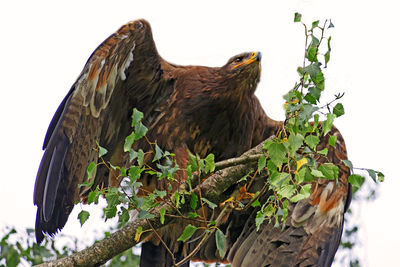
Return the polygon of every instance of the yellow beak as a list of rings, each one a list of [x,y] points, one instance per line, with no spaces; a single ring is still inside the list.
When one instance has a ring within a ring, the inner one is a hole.
[[[259,52],[252,52],[250,59],[249,59],[234,66],[234,68],[240,67],[241,66],[250,64],[254,62],[255,61],[260,61],[261,59],[261,53]]]

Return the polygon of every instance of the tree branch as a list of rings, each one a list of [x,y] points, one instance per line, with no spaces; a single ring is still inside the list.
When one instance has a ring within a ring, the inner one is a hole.
[[[134,246],[138,243],[134,239],[138,227],[142,227],[144,231],[152,228],[157,229],[170,223],[174,219],[167,215],[163,226],[160,222],[160,210],[163,208],[171,214],[178,213],[170,207],[167,203],[162,203],[150,211],[155,217],[149,220],[145,219],[138,219],[129,223],[106,238],[98,242],[87,248],[66,257],[37,265],[42,267],[57,266],[97,266],[103,264],[117,255]],[[262,149],[264,141],[261,144],[243,154],[242,156],[215,163],[216,171],[208,178],[195,188],[195,193],[201,192],[204,197],[215,203],[221,203],[230,196],[223,193],[251,170],[256,168],[258,159],[262,155]],[[183,213],[190,209],[190,201],[187,201],[180,209]]]

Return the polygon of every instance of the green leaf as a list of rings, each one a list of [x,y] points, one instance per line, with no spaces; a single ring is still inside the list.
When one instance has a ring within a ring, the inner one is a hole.
[[[288,183],[289,182],[291,177],[289,173],[283,172],[282,173],[278,172],[274,172],[270,177],[270,184],[278,188],[279,188],[283,185]]]
[[[317,57],[318,47],[314,45],[310,45],[307,50],[306,57],[310,62],[316,62],[318,60]]]
[[[328,29],[331,28],[335,27],[334,26],[334,25],[330,19],[330,25],[329,23]],[[331,38],[330,36],[329,39]]]
[[[372,178],[375,183],[376,183],[376,176],[377,172],[374,170],[370,169],[366,169],[366,170],[371,178]]]
[[[132,165],[129,170],[128,173],[129,177],[131,181],[132,182],[134,182],[141,178],[141,173],[143,172],[144,168],[138,167],[140,166]]]
[[[302,187],[301,188],[300,192],[294,196],[289,200],[292,202],[297,202],[303,199],[305,199],[309,197],[310,196],[311,184],[307,184]]]
[[[267,140],[266,140],[263,146],[263,150],[267,150],[268,148],[273,142],[273,141],[269,139]]]
[[[317,104],[317,102],[316,98],[309,93],[304,97],[305,100],[311,104]]]
[[[333,124],[333,122],[336,116],[334,115],[336,114],[328,113],[327,115],[327,119],[322,123],[324,136],[329,132],[330,132]]]
[[[125,168],[123,167],[116,166],[116,169],[119,170],[122,177],[127,177],[128,176]]]
[[[124,224],[128,222],[130,218],[129,212],[127,208],[121,207],[121,212],[119,214],[118,222],[122,224]]]
[[[324,177],[320,177],[323,178],[331,180],[337,179],[339,170],[337,166],[331,163],[322,163],[318,168],[319,171],[322,172],[322,173]]]
[[[263,155],[259,157],[258,162],[258,173],[262,172],[260,171],[263,170],[265,168],[266,164],[266,157]]]
[[[163,152],[160,147],[156,144],[155,145],[155,155],[153,159],[153,163],[154,162],[162,158],[163,154]]]
[[[154,192],[156,196],[162,199],[167,195],[167,192],[164,190],[159,190],[155,189]]]
[[[319,102],[321,94],[321,90],[318,88],[313,86],[308,89],[309,94],[310,94]]]
[[[198,158],[189,151],[188,152],[189,157],[189,161],[188,163],[191,167],[192,172],[194,172],[198,170]]]
[[[251,205],[253,207],[257,207],[261,206],[261,204],[257,198]]]
[[[319,137],[314,135],[309,135],[305,137],[305,142],[311,149],[315,150],[315,149],[319,143],[320,141]]]
[[[94,180],[93,180],[89,182],[85,182],[83,183],[78,185],[79,188],[84,187],[92,187],[94,183]]]
[[[191,178],[193,173],[192,168],[192,167],[189,162],[188,165],[186,167],[186,172],[188,177]]]
[[[197,227],[190,224],[186,226],[183,233],[178,239],[178,241],[186,242],[189,238],[191,238],[194,233],[196,232],[197,228]]]
[[[320,64],[318,63],[312,63],[304,68],[304,71],[309,74],[310,74],[311,79],[318,89],[323,90],[324,88],[324,77],[320,67]]]
[[[305,176],[307,169],[308,168],[304,168],[304,167],[300,169],[295,175],[295,179],[298,184],[300,184],[305,180]]]
[[[114,218],[115,217],[117,213],[117,209],[116,206],[108,206],[104,208],[104,212],[106,219],[106,220],[112,218]]]
[[[345,112],[344,113],[344,108],[342,104],[341,103],[337,103],[334,108],[333,111],[333,113],[337,116],[335,117],[339,117],[342,116]]]
[[[352,184],[353,188],[353,192],[355,192],[361,187],[365,180],[366,179],[362,176],[357,174],[353,174],[348,177],[348,181]]]
[[[327,66],[327,64],[330,60],[330,51],[328,51],[324,54],[325,66],[326,68]]]
[[[213,172],[215,170],[215,166],[214,159],[215,158],[214,154],[209,154],[205,159],[205,171],[206,173]]]
[[[258,211],[256,217],[255,221],[256,225],[256,227],[257,231],[258,231],[261,225],[265,220],[266,218],[264,214],[260,211]]]
[[[325,156],[327,156],[328,152],[328,149],[326,148],[323,149],[316,152]]]
[[[291,198],[296,191],[296,186],[294,185],[288,184],[290,185],[286,185],[278,189],[277,192],[283,198]]]
[[[139,149],[137,156],[137,159],[139,166],[142,166],[144,161],[144,156],[145,154],[142,149]]]
[[[135,132],[132,132],[130,135],[125,138],[124,148],[124,152],[126,152],[130,151],[135,140]]]
[[[302,194],[306,195],[308,198],[311,192],[311,186],[313,185],[309,184],[305,184],[307,185],[302,186],[300,192]]]
[[[303,144],[304,136],[298,133],[297,134],[291,133],[288,139],[288,140],[290,151],[292,154],[296,153],[296,152]]]
[[[135,125],[135,138],[134,136],[135,141],[140,139],[144,137],[146,134],[148,130],[147,127],[145,127],[140,121],[139,123]]]
[[[219,253],[220,258],[222,259],[224,257],[226,250],[226,245],[225,247],[226,242],[226,238],[222,231],[219,229],[217,229],[215,233],[216,243],[217,249]]]
[[[268,148],[267,150],[270,158],[273,163],[278,167],[281,167],[283,163],[287,158],[286,154],[286,150],[283,144],[276,143],[272,143]]]
[[[161,224],[164,224],[165,220],[165,215],[166,211],[165,208],[161,208],[160,213],[160,220]]]
[[[329,142],[328,140],[329,145],[332,145],[330,146],[335,147],[337,139],[337,136],[335,135],[331,135],[329,138]]]
[[[312,167],[311,171],[311,175],[313,175],[315,177],[320,178],[324,178],[324,176],[322,172],[316,169],[313,169]]]
[[[311,36],[312,38],[311,44],[316,46],[320,45],[320,40],[312,34]]]
[[[299,112],[299,119],[300,123],[305,123],[309,121],[313,115],[313,113],[319,109],[318,107],[308,104],[304,103],[306,104],[303,104],[303,110]]]
[[[189,212],[188,214],[189,218],[193,218],[191,219],[196,218],[200,215],[195,212]]]
[[[303,68],[299,66],[298,68],[297,66],[297,72],[301,78],[302,76],[303,78],[304,73]]]
[[[96,189],[95,191],[90,191],[88,195],[88,204],[95,203],[97,204],[98,202],[99,197],[102,193],[102,191]]]
[[[217,205],[210,201],[205,198],[201,198],[201,200],[207,204],[211,209],[213,209],[217,207]]]
[[[151,219],[155,218],[155,215],[154,215],[149,212],[145,210],[140,210],[138,216],[139,219]]]
[[[379,182],[383,182],[385,177],[383,173],[382,172],[378,172],[377,174],[378,176],[378,180]]]
[[[98,146],[99,150],[99,154],[98,157],[100,158],[106,154],[107,154],[108,151],[106,151],[108,150],[100,146]]]
[[[97,166],[95,162],[91,162],[87,168],[87,180],[90,180],[95,177],[93,176],[95,175]]]
[[[276,210],[276,209],[270,202],[266,207],[262,209],[263,213],[264,216],[269,217],[273,215],[274,215],[274,214]]]
[[[87,211],[83,210],[78,214],[78,218],[80,222],[81,226],[87,221],[90,215],[91,214]]]
[[[132,117],[132,127],[136,127],[134,126],[136,125],[142,120],[144,116],[142,112],[138,111],[135,107],[133,110]]]
[[[181,196],[178,191],[175,191],[174,196],[175,200],[175,204],[178,209],[180,206],[180,200]]]
[[[198,196],[192,192],[191,191],[190,205],[193,210],[196,210],[198,203]]]
[[[129,162],[131,162],[135,159],[137,158],[138,154],[138,152],[133,149],[130,149],[129,154]]]
[[[294,18],[294,22],[300,22],[302,17],[302,14],[296,12]]]
[[[316,26],[317,28],[319,24],[319,20],[312,22],[312,29],[316,28]]]
[[[317,52],[317,46],[314,46],[310,45],[308,49],[306,54],[306,58],[311,62],[316,62],[317,60],[317,56],[316,58]]]
[[[349,160],[342,160],[343,163],[348,167],[349,167],[350,171],[353,172],[353,165],[351,161]]]

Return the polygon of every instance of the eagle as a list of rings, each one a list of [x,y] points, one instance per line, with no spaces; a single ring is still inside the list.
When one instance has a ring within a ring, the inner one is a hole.
[[[108,151],[103,160],[115,166],[124,166],[130,163],[123,148],[125,139],[131,132],[131,118],[133,107],[144,113],[143,124],[148,127],[147,139],[157,143],[160,148],[174,153],[179,166],[185,166],[189,159],[188,151],[203,157],[210,153],[214,154],[216,162],[238,156],[275,134],[283,124],[268,117],[254,93],[260,80],[261,68],[261,52],[247,52],[231,57],[223,67],[181,66],[167,62],[158,54],[152,35],[150,24],[144,19],[127,23],[109,37],[92,53],[79,76],[58,108],[48,128],[43,145],[44,153],[38,169],[34,191],[34,203],[37,207],[35,230],[37,243],[41,243],[45,234],[53,236],[64,227],[75,204],[86,199],[89,192],[95,188],[119,187],[121,181],[119,172],[99,164],[94,177],[92,188],[78,186],[86,181],[86,170],[90,163],[98,161],[97,146],[105,147]],[[229,245],[224,259],[220,259],[213,246],[196,253],[195,259],[207,261],[229,261],[235,266],[330,266],[339,244],[343,227],[343,218],[351,198],[348,180],[349,170],[342,162],[347,156],[344,141],[338,130],[334,126],[331,132],[320,141],[319,148],[327,147],[329,151],[327,157],[319,157],[318,162],[333,162],[339,166],[339,182],[317,179],[312,185],[311,195],[308,199],[291,204],[288,222],[283,230],[265,222],[257,232],[254,223],[254,211],[247,214],[232,213],[224,224]],[[148,239],[142,246],[141,266],[172,266],[171,258],[161,244]],[[188,247],[176,246],[176,237],[181,234],[171,228],[162,237],[174,244],[173,252],[180,258],[184,257]],[[161,188],[165,185],[149,174],[141,178],[145,192]],[[134,146],[145,151],[149,148],[149,142],[141,138]],[[329,135],[337,135],[337,142],[335,148],[327,146]],[[184,171],[177,171],[175,179],[179,182],[187,179]],[[145,156],[145,160],[150,164],[151,159]]]

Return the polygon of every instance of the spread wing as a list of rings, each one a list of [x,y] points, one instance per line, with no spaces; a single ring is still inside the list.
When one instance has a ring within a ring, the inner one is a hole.
[[[152,36],[150,25],[143,19],[126,24],[103,42],[91,55],[78,79],[65,97],[54,116],[48,129],[43,146],[45,151],[37,174],[34,193],[34,204],[38,206],[36,222],[36,239],[40,243],[44,237],[43,233],[54,234],[64,226],[74,205],[85,192],[83,188],[79,189],[78,185],[85,181],[86,171],[90,162],[97,162],[97,143],[108,149],[109,153],[105,156],[105,160],[118,165],[122,162],[122,148],[124,139],[130,130],[131,114],[133,106],[144,112],[147,126],[158,114],[157,106],[167,99],[173,88],[170,78],[163,78],[168,71],[163,69],[167,64],[158,56]],[[112,181],[113,175],[103,166],[99,166],[94,181],[94,186],[118,185],[118,181]]]
[[[246,223],[240,222],[240,235],[234,234],[233,244],[229,251],[228,260],[232,262],[232,266],[331,266],[335,254],[339,245],[343,228],[344,214],[351,202],[351,187],[348,182],[349,170],[341,161],[348,158],[343,138],[334,126],[332,130],[328,135],[321,139],[318,149],[327,147],[329,151],[327,157],[316,158],[319,163],[331,162],[339,166],[338,182],[324,179],[320,179],[313,183],[310,198],[291,204],[285,227],[274,227],[274,223],[263,223],[257,232],[255,225],[255,210]],[[337,140],[335,148],[328,145],[329,135],[337,135]],[[238,225],[231,224],[230,228],[234,229]]]

